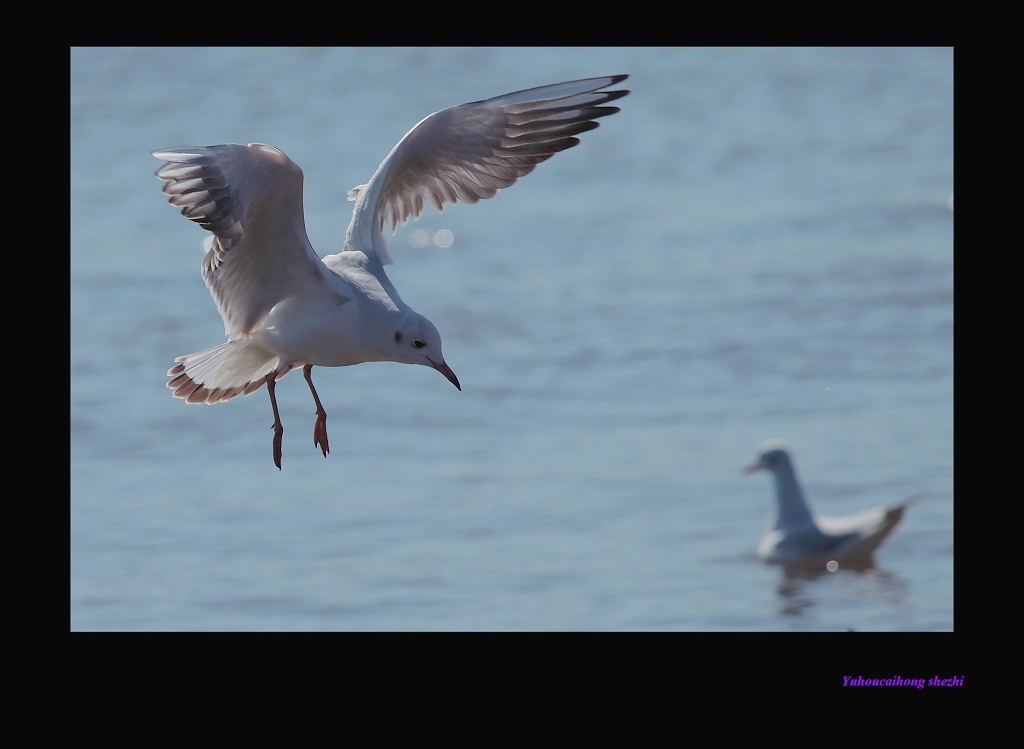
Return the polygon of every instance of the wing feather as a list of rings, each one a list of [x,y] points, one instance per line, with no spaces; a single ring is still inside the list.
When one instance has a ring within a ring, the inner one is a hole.
[[[441,212],[446,204],[460,201],[472,203],[489,198],[527,174],[548,158],[579,143],[578,135],[598,127],[597,119],[619,112],[619,107],[606,105],[630,93],[627,89],[603,90],[628,78],[626,74],[566,82],[525,90],[445,109],[425,117],[397,144],[367,184],[349,191],[349,198],[356,201],[344,248],[376,253],[385,264],[391,262],[381,231],[386,223],[393,229],[420,215],[426,202]]]
[[[226,335],[233,339],[251,334],[278,302],[292,295],[312,292],[313,288],[324,283],[326,268],[311,247],[305,231],[302,203],[303,171],[280,150],[262,143],[162,149],[151,153],[166,163],[156,171],[171,204],[180,207],[183,215],[213,233],[205,242],[207,252],[201,267],[202,276],[215,301],[224,322]]]

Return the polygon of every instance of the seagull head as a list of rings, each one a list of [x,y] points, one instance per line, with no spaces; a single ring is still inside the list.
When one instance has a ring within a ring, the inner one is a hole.
[[[749,474],[762,469],[772,471],[784,460],[788,460],[788,455],[789,447],[785,442],[779,439],[772,439],[761,444],[757,449],[755,461],[744,468],[744,471]]]
[[[397,362],[423,365],[432,367],[445,376],[461,392],[461,386],[456,375],[444,360],[440,335],[433,323],[425,317],[410,310],[399,318],[397,325],[392,333],[393,360]]]

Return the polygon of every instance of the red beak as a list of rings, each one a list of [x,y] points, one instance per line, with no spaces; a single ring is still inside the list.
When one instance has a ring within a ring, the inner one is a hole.
[[[753,463],[746,466],[743,470],[748,475],[761,469],[761,465],[757,463]]]
[[[450,367],[443,361],[440,363],[431,362],[432,367],[441,373],[461,392],[461,387],[457,377]]]

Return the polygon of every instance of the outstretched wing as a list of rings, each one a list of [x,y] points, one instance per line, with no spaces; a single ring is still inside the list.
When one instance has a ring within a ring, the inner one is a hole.
[[[596,119],[616,113],[620,108],[606,104],[629,94],[629,90],[602,90],[628,78],[625,74],[553,84],[452,107],[429,115],[408,132],[381,164],[369,182],[350,191],[349,199],[357,201],[347,233],[344,250],[375,251],[383,263],[391,263],[381,231],[385,222],[394,227],[420,215],[426,201],[441,212],[446,204],[462,200],[470,204],[494,196],[498,190],[509,186],[556,153],[579,144],[576,135],[597,127]]]
[[[167,162],[157,170],[156,176],[167,183],[162,187],[172,205],[181,206],[183,215],[214,234],[205,242],[207,253],[200,270],[223,318],[226,333],[232,340],[253,333],[276,303],[289,296],[308,293],[324,284],[326,268],[311,247],[305,231],[302,202],[303,171],[276,147],[255,143],[164,149],[151,152],[155,157]]]

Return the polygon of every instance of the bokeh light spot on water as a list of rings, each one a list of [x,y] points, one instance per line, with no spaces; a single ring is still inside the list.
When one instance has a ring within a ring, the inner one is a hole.
[[[837,571],[839,566],[835,560],[830,560],[826,565],[826,569],[831,572]]]
[[[450,230],[444,229],[437,231],[431,237],[431,230],[425,228],[421,228],[413,231],[409,234],[408,239],[409,244],[416,248],[421,248],[425,247],[432,241],[437,247],[444,248],[450,247],[454,241],[454,235]]]
[[[420,248],[425,247],[430,240],[428,232],[424,229],[416,229],[409,234],[408,240],[411,245],[416,248]]]

